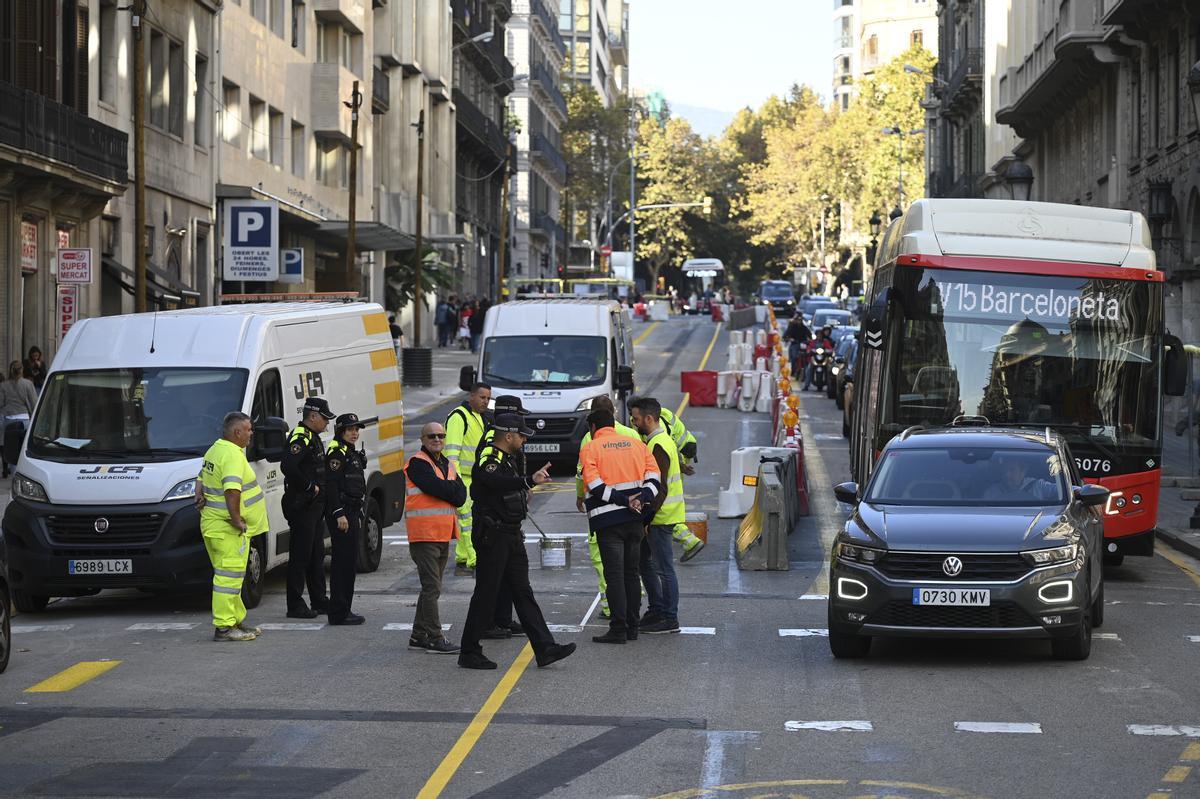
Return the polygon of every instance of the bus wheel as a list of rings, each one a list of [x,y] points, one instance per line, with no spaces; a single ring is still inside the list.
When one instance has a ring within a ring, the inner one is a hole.
[[[13,605],[19,613],[40,613],[45,609],[49,601],[49,596],[30,594],[20,590],[13,590],[11,594]]]
[[[260,603],[262,598],[266,572],[265,535],[253,536],[250,542],[250,546],[242,589],[242,601],[247,609],[256,608]]]
[[[367,497],[366,509],[356,566],[357,573],[369,573],[377,570],[381,561],[382,545],[382,533],[383,527],[382,512],[375,497]]]

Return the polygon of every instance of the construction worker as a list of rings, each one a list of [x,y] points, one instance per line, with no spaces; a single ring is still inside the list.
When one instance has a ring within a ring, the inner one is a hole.
[[[361,625],[366,618],[351,611],[357,567],[357,559],[362,540],[366,491],[365,470],[367,458],[365,452],[356,447],[361,431],[365,426],[353,412],[337,416],[335,423],[335,437],[330,443],[326,457],[327,489],[325,493],[326,522],[331,538],[331,555],[328,620],[330,625]]]
[[[609,632],[592,638],[596,643],[621,644],[638,638],[640,597],[639,565],[644,534],[642,507],[651,507],[663,493],[662,471],[646,446],[640,440],[616,433],[614,415],[609,410],[592,410],[587,419],[592,438],[583,448],[580,455],[587,492],[585,501],[588,512],[589,529],[595,532],[601,553],[611,614]]]
[[[689,462],[697,459],[697,443],[695,437],[685,426],[682,419],[660,405],[662,415],[660,419],[666,431],[675,443],[680,457],[680,467],[682,475],[689,476],[695,473],[694,467]],[[686,520],[682,519],[672,527],[672,539],[683,545],[684,550],[680,558],[680,562],[686,562],[698,555],[705,545],[704,541],[696,536],[686,525]]]
[[[246,458],[245,449],[253,435],[250,416],[235,410],[224,417],[222,435],[206,452],[197,484],[196,503],[200,510],[202,537],[214,571],[212,602],[215,641],[253,641],[262,632],[256,627],[245,625],[246,610],[241,595],[252,537],[268,531],[265,496]]]
[[[334,417],[325,398],[309,397],[303,406],[301,424],[292,431],[281,461],[281,468],[285,479],[282,509],[290,528],[289,558],[287,576],[287,617],[309,619],[329,611],[324,568],[324,497],[320,495],[324,488],[326,470],[324,445],[320,437]],[[303,595],[307,586],[310,604],[305,603]]]
[[[600,551],[595,532],[589,529],[588,546],[590,559],[597,576],[601,598],[600,609],[600,617],[604,619],[610,618],[610,609],[607,596],[607,588]],[[591,406],[592,410],[606,410],[614,415],[614,428],[618,434],[641,440],[639,433],[634,429],[620,422],[615,419],[615,405],[609,396],[603,395],[594,399]],[[576,507],[580,513],[586,513],[584,484],[582,477],[582,457],[577,465],[576,478]],[[584,436],[581,442],[580,453],[593,438],[590,430]]]
[[[470,493],[475,454],[487,426],[486,415],[491,399],[491,386],[477,381],[471,388],[467,398],[449,414],[444,426],[447,435],[444,453],[468,490],[468,497],[465,503],[458,508],[458,539],[455,551],[456,575],[465,576],[472,574],[476,564],[476,555],[472,542],[472,501]]]
[[[659,470],[664,476],[665,491],[651,500],[649,510],[652,514],[648,534],[641,547],[641,569],[649,601],[649,609],[641,621],[642,631],[648,634],[679,633],[678,612],[679,588],[673,565],[672,538],[674,526],[685,519],[685,508],[680,457],[674,441],[661,422],[661,407],[658,401],[647,396],[630,402],[631,422],[647,440],[647,446]]]

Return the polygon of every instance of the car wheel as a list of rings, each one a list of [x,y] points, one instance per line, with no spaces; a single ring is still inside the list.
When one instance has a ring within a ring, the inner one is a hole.
[[[369,573],[377,570],[381,560],[382,546],[382,532],[383,526],[381,509],[374,498],[368,498],[362,533],[360,537],[356,567],[357,573]]]
[[[12,590],[12,602],[17,611],[24,613],[40,613],[45,609],[49,601],[49,596],[29,594],[20,590]]]
[[[1103,563],[1105,566],[1118,567],[1122,565],[1125,557],[1124,554],[1118,553],[1108,553],[1106,552],[1103,557]]]
[[[258,535],[251,539],[247,562],[242,588],[242,599],[244,606],[248,609],[256,608],[261,602],[266,573],[265,535]]]
[[[0,674],[6,670],[10,658],[11,650],[11,615],[10,600],[6,590],[0,585]]]
[[[1090,602],[1081,621],[1067,636],[1051,639],[1052,656],[1058,660],[1086,660],[1090,654],[1092,639],[1092,630],[1091,609]]]
[[[831,609],[828,609],[828,642],[832,655],[838,659],[859,659],[867,656],[873,639],[869,636],[840,633],[835,631]]]
[[[1097,595],[1091,606],[1091,619],[1093,628],[1099,628],[1103,626],[1104,618],[1104,581],[1102,577],[1097,594]]]

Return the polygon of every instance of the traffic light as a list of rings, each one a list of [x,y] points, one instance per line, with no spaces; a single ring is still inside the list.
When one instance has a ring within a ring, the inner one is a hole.
[[[706,217],[711,217],[713,210],[713,199],[710,195],[703,198],[702,214]]]

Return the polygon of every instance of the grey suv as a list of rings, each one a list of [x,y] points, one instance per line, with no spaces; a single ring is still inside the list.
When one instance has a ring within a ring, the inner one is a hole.
[[[873,636],[1002,637],[1048,638],[1055,658],[1082,660],[1090,655],[1092,629],[1103,623],[1102,508],[1108,497],[1107,489],[1082,483],[1065,441],[1053,432],[981,426],[907,430],[885,446],[867,487],[845,482],[834,489],[839,501],[855,507],[831,549],[828,640],[835,658],[866,656]]]

